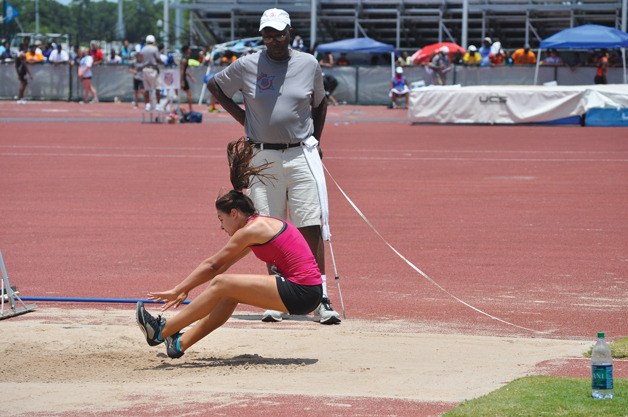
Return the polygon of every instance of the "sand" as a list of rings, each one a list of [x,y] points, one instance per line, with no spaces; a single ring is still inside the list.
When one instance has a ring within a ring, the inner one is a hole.
[[[3,416],[23,416],[55,410],[56,414],[112,413],[146,406],[149,398],[159,398],[168,402],[229,403],[231,397],[252,394],[387,398],[414,401],[454,403],[484,395],[519,377],[535,373],[536,364],[581,356],[591,343],[584,341],[532,338],[476,336],[439,333],[415,323],[403,321],[370,322],[346,319],[341,325],[324,326],[314,322],[308,317],[294,317],[281,323],[261,323],[258,311],[238,312],[226,325],[194,346],[180,359],[172,360],[167,357],[163,346],[149,348],[135,322],[133,305],[124,308],[96,309],[66,309],[55,307],[40,307],[37,311],[0,322],[2,364],[0,390],[5,400],[11,398],[11,407],[3,410]]]

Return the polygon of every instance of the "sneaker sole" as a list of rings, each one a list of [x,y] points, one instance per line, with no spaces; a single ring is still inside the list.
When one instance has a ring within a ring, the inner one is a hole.
[[[142,312],[143,306],[144,308],[143,303],[138,303],[136,306],[136,321],[142,332],[145,336],[147,343],[151,346],[156,346],[160,344],[160,342],[156,342],[150,339],[147,332]]]
[[[320,323],[326,325],[338,324],[341,323],[341,319],[339,317],[333,316],[329,318],[323,321],[324,320],[320,320]]]
[[[280,322],[284,319],[282,318],[277,319],[271,316],[264,316],[261,321],[264,322]]]

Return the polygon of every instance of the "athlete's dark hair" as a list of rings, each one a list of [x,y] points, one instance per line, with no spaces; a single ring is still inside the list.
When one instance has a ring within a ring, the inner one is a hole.
[[[228,213],[234,208],[249,216],[257,213],[257,212],[251,199],[243,193],[243,190],[248,189],[253,176],[257,177],[262,183],[264,178],[270,178],[271,176],[262,173],[272,163],[267,163],[257,166],[251,166],[251,162],[255,153],[253,145],[247,141],[245,137],[242,137],[237,140],[230,142],[227,147],[227,153],[230,172],[230,179],[233,189],[217,199],[215,205],[217,210]]]

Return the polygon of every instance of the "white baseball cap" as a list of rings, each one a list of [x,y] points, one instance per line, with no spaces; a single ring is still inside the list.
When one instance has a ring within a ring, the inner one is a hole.
[[[274,9],[269,9],[264,12],[260,20],[260,24],[259,31],[266,27],[269,27],[282,32],[285,28],[291,24],[289,14],[285,11],[281,9],[273,8]]]
[[[396,68],[396,73],[401,74],[403,73],[403,68],[399,66],[397,67]]]
[[[155,43],[156,40],[154,36],[153,35],[149,35],[147,36],[146,37],[145,42],[150,44],[151,43]]]
[[[477,47],[473,45],[471,45],[468,47],[468,51],[473,52],[477,52]]]
[[[444,46],[440,48],[440,52],[444,54],[448,54],[449,52],[449,48],[446,46]]]

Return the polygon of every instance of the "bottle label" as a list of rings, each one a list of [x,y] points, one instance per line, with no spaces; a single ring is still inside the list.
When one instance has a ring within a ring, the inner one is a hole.
[[[600,389],[604,390],[613,389],[612,365],[592,365],[592,389]]]

